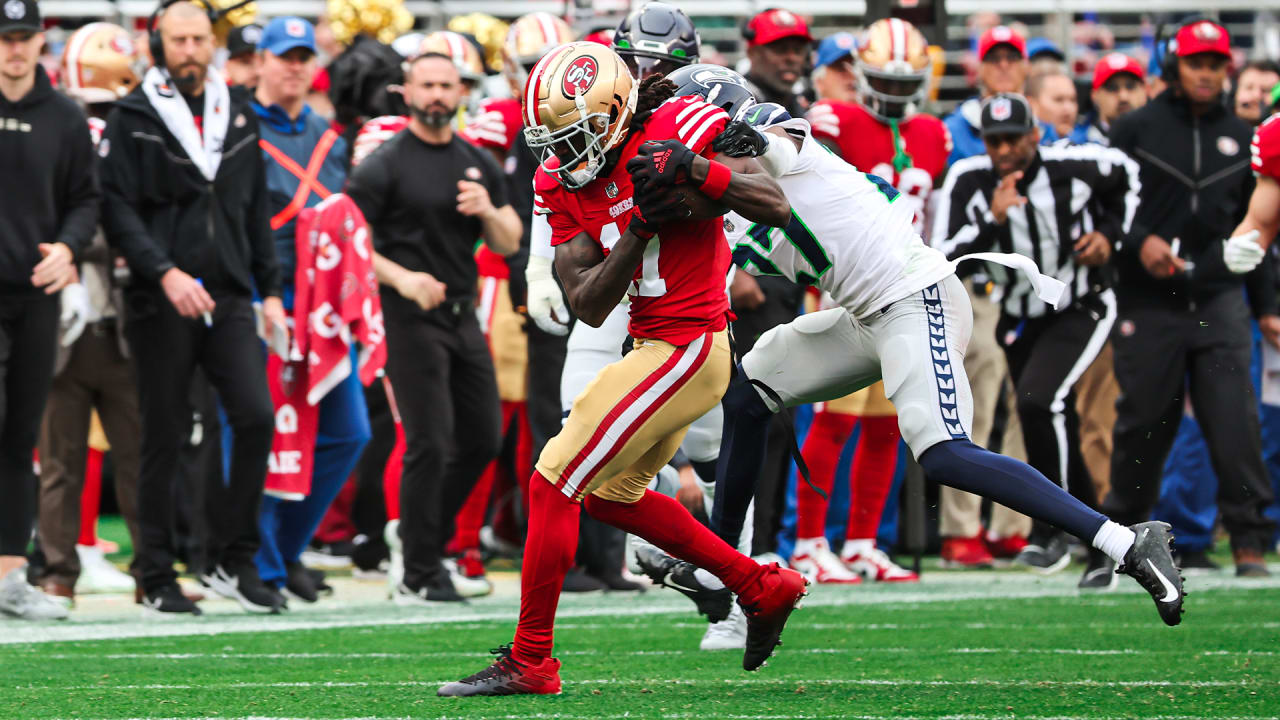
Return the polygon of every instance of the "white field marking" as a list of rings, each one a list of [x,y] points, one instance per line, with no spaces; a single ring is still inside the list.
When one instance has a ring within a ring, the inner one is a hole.
[[[723,718],[727,720],[998,720],[1100,720],[1100,716],[1047,716],[1003,714],[999,715],[963,714],[936,716],[872,715],[795,713],[784,715],[766,715],[674,713],[664,713],[654,716],[667,720],[697,720],[713,718]],[[630,713],[606,715],[597,714],[581,715],[558,713],[524,713],[517,715],[486,715],[491,720],[635,720],[639,715]],[[412,720],[404,716],[373,716],[354,718],[329,718],[248,716],[244,717],[190,718],[129,718],[123,720]],[[1175,715],[1143,716],[1148,720],[1204,720],[1203,716]],[[1276,720],[1276,716],[1216,716],[1214,720]]]
[[[222,652],[218,653],[38,653],[41,660],[73,660],[94,659],[117,660],[326,660],[391,659],[414,660],[429,658],[451,658],[488,657],[490,653],[479,651],[425,651],[418,653],[351,653],[329,652],[255,653]],[[1176,654],[1186,656],[1251,656],[1270,657],[1280,654],[1274,651],[1256,650],[1231,651],[1227,650],[1188,652],[1184,650],[1096,649],[1062,648],[972,648],[872,647],[832,648],[828,647],[787,649],[787,654],[808,654],[855,655],[885,653],[896,654],[998,654],[1031,655],[1128,656]],[[565,650],[557,652],[557,656],[592,656],[606,654],[611,657],[636,656],[670,656],[703,655],[705,651],[694,649],[666,649],[625,651]]]
[[[230,601],[211,601],[203,619],[141,621],[136,605],[116,603],[119,610],[113,618],[99,615],[89,622],[70,621],[21,624],[0,635],[0,645],[57,642],[322,630],[341,628],[506,622],[514,628],[518,596],[518,576],[502,579],[498,595],[473,601],[467,611],[459,612],[453,607],[436,609],[399,608],[376,598],[380,594],[354,581],[339,582],[340,593],[350,587],[352,594],[363,594],[367,600],[343,606],[326,600],[317,607],[299,608],[281,616],[246,616]],[[846,588],[815,588],[805,600],[805,607],[875,606],[877,610],[969,601],[1036,599],[1054,599],[1067,603],[1089,604],[1092,595],[1081,596],[1069,578],[1005,572],[936,574],[914,588],[891,587],[885,584],[850,591]],[[573,618],[625,617],[630,618],[667,614],[694,617],[687,600],[675,593],[651,592],[640,598],[615,599],[563,598],[557,618],[571,621],[557,626],[563,629],[588,626],[571,623]],[[848,631],[894,629],[958,628],[977,629],[1024,629],[1027,624],[909,624],[805,623],[801,613],[791,627]],[[1252,591],[1280,589],[1280,565],[1275,577],[1243,581],[1232,577],[1192,577],[1187,584],[1192,591],[1223,589]],[[1280,622],[1216,624],[1215,629],[1280,629]],[[1136,583],[1124,581],[1110,596],[1146,594]],[[1149,629],[1151,624],[1107,623],[1106,628]],[[616,630],[633,623],[621,620],[599,626]],[[1077,628],[1074,624],[1036,624],[1036,628]],[[705,627],[705,623],[691,621],[690,626]]]
[[[806,680],[791,678],[675,679],[635,679],[604,678],[600,679],[575,679],[568,681],[569,685],[600,685],[661,687],[670,685],[700,687],[728,687],[757,685],[814,687],[823,686],[947,687],[1108,687],[1139,688],[1143,687],[1182,688],[1233,687],[1245,688],[1267,686],[1265,681],[1175,681],[1161,680],[1105,681],[1088,679],[1076,680],[929,680],[861,678]],[[6,689],[16,691],[65,691],[206,690],[321,688],[437,687],[453,680],[421,680],[417,681],[311,681],[215,683],[197,685],[187,684],[156,684],[55,686],[41,685],[9,685]]]

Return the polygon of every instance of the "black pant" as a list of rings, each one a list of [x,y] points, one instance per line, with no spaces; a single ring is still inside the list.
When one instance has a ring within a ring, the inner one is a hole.
[[[526,326],[528,337],[528,374],[527,411],[532,443],[532,460],[536,461],[547,441],[559,433],[562,426],[563,416],[560,388],[561,378],[566,357],[568,336],[557,336],[541,331],[533,321],[527,321]]]
[[[471,309],[464,307],[455,313],[451,306],[433,311],[428,318],[386,316],[388,360],[386,366],[401,417],[407,444],[402,474],[400,535],[404,545],[405,585],[415,590],[440,581],[446,575],[441,561],[446,543],[453,532],[455,516],[465,502],[484,468],[501,450],[501,411],[494,368],[488,346]]]
[[[1250,379],[1251,337],[1248,316],[1241,291],[1232,289],[1192,308],[1175,308],[1120,295],[1117,331],[1113,333],[1115,372],[1120,388],[1112,459],[1111,490],[1102,507],[1115,521],[1127,524],[1147,520],[1158,498],[1164,463],[1175,438],[1187,392],[1204,435],[1218,482],[1219,508],[1233,548],[1262,549],[1267,546],[1273,524],[1262,514],[1273,498],[1262,456],[1256,399]]]
[[[1086,298],[1066,309],[1037,318],[1020,319],[1004,315],[998,323],[996,337],[1005,351],[1016,392],[1018,416],[1021,422],[1029,464],[1092,509],[1097,509],[1096,490],[1082,457],[1074,386],[1104,345],[1115,318],[1114,299],[1108,294],[1105,300],[1095,295]],[[1087,544],[1093,538],[1080,538]]]
[[[274,411],[266,382],[264,349],[256,335],[252,308],[249,297],[213,294],[216,305],[211,328],[200,319],[183,319],[160,292],[142,289],[129,293],[126,332],[136,361],[143,427],[139,498],[141,546],[136,554],[144,588],[150,592],[176,580],[172,542],[173,509],[172,486],[190,423],[189,391],[194,370],[199,366],[217,392],[233,432],[233,445],[227,483],[217,476],[209,477],[204,507],[210,531],[209,563],[226,566],[233,573],[251,569],[259,541],[257,521],[274,426]]]
[[[364,394],[369,415],[371,436],[356,467],[357,488],[351,510],[351,519],[357,533],[364,535],[380,549],[383,543],[383,531],[387,521],[384,487],[386,467],[396,442],[395,420],[390,408],[384,384],[380,378],[366,388]]]
[[[3,494],[0,508],[0,556],[24,556],[31,537],[36,511],[37,486],[32,461],[32,453],[36,446],[43,412],[52,381],[57,345],[60,309],[59,297],[33,294],[0,298],[0,490]]]

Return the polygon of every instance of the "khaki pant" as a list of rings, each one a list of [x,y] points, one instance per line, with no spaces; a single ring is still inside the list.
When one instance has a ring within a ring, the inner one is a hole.
[[[1014,403],[1012,384],[1008,383],[1006,394],[1001,398],[1000,390],[1009,374],[1004,352],[995,340],[995,328],[1000,315],[1000,307],[986,298],[973,295],[969,282],[965,283],[973,308],[973,330],[965,357],[965,370],[969,378],[973,399],[973,417],[971,439],[975,444],[987,446],[992,428],[997,401],[1003,402],[1009,410],[1002,446],[1003,454],[1025,461],[1026,454]],[[979,496],[943,485],[940,489],[941,514],[939,534],[943,537],[974,537],[981,529],[981,500]],[[1031,519],[993,502],[989,531],[997,537],[1027,536],[1031,528]]]
[[[45,577],[73,587],[81,570],[75,548],[80,528],[80,500],[84,481],[92,411],[96,408],[112,452],[116,497],[135,549],[138,545],[137,500],[141,426],[134,374],[130,362],[121,355],[115,329],[97,322],[87,327],[72,349],[67,365],[53,381],[40,431],[39,450],[41,468],[38,529],[41,545],[47,561]]]
[[[1105,498],[1110,488],[1111,459],[1113,444],[1113,431],[1116,420],[1116,403],[1119,393],[1119,387],[1113,371],[1113,352],[1111,344],[1107,343],[1094,361],[1076,384],[1077,410],[1080,420],[1081,453],[1091,476],[1099,503]]]

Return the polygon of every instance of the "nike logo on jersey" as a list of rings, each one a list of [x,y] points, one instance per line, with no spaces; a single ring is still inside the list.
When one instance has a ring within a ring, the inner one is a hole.
[[[1165,589],[1166,595],[1158,601],[1165,603],[1173,603],[1178,597],[1178,592],[1174,586],[1159,570],[1149,557],[1147,561],[1150,568]]]

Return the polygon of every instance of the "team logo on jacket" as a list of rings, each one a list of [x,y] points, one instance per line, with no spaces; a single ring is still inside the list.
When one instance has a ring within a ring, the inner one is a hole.
[[[562,90],[565,96],[571,99],[579,95],[584,95],[594,83],[598,74],[598,66],[596,60],[591,55],[583,55],[572,62],[566,70],[562,82]]]
[[[1119,332],[1124,337],[1132,337],[1136,330],[1135,323],[1131,320],[1126,319],[1121,322],[1119,326]]]
[[[233,122],[234,128],[243,128],[246,124],[246,119],[243,113],[237,115],[237,116]]]
[[[606,187],[605,191],[608,198],[612,199],[617,197],[619,191],[617,186],[615,182],[610,182]]]
[[[1239,144],[1235,139],[1228,136],[1220,136],[1216,142],[1217,147],[1220,153],[1226,156],[1235,156],[1240,150]]]
[[[476,166],[469,166],[464,171],[464,176],[471,181],[479,181],[483,177],[481,172]]]

